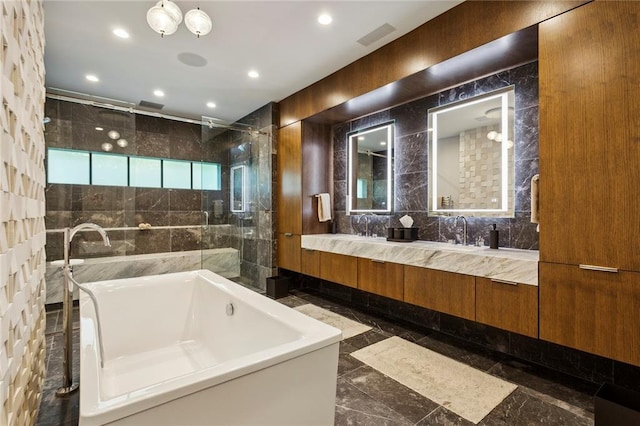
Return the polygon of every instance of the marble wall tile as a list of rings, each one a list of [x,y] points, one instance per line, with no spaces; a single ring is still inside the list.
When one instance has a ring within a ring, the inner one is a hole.
[[[436,94],[424,98],[395,107],[391,109],[391,117],[396,120],[395,133],[396,139],[426,131],[427,123],[427,113],[428,109],[438,106],[438,95]]]
[[[170,128],[174,123],[173,121],[162,118],[137,114],[135,117],[135,129],[139,131],[160,133],[167,134]]]
[[[135,209],[142,211],[169,211],[169,190],[160,188],[135,188]]]
[[[125,225],[124,216],[124,210],[113,210],[109,211],[72,211],[72,221],[70,226],[74,227],[80,224],[90,222],[106,228],[118,227],[122,227]]]
[[[336,149],[334,145],[333,157],[334,177],[334,181],[346,181],[347,177],[347,149]]]
[[[427,192],[428,194],[427,172],[421,172],[395,175],[394,192],[395,204],[394,211],[399,212],[426,211],[428,207]]]
[[[141,156],[146,156],[160,158],[170,158],[170,137],[166,134],[154,132],[150,132],[142,131],[137,129],[135,133],[135,154]]]
[[[539,110],[538,106],[533,106],[528,108],[520,110],[515,116],[515,141],[514,143],[516,155],[519,160],[537,159],[539,150],[538,136],[539,122]]]
[[[57,100],[57,99],[46,98],[44,108],[45,106],[45,115],[53,120],[53,119],[68,120],[68,121],[72,120],[72,103]]]
[[[421,132],[403,137],[396,137],[396,144],[394,150],[395,157],[394,166],[394,173],[398,175],[428,171],[428,157],[427,132]]]
[[[170,230],[166,229],[152,229],[147,231],[141,232],[137,230],[125,231],[127,246],[127,255],[136,254],[145,254],[161,252],[167,252],[171,251],[171,241]]]
[[[205,225],[205,219],[204,214],[199,210],[195,211],[169,211],[167,216],[165,212],[165,214],[168,218],[169,225],[174,226],[185,226],[189,225],[192,226]]]
[[[254,241],[256,241],[257,261],[256,263],[261,266],[270,267],[274,264],[274,258],[275,252],[274,247],[274,241],[270,240],[259,239]]]
[[[50,122],[46,124],[44,133],[47,143],[47,147],[58,147],[62,148],[67,147],[71,144],[72,138],[72,122],[69,120],[64,120],[56,118],[52,118]]]
[[[198,250],[201,248],[202,236],[202,227],[191,227],[189,228],[170,228],[170,251],[175,252],[175,251]]]
[[[45,189],[46,206],[46,210],[71,210],[72,206],[71,201],[71,185],[57,184],[48,184]]]
[[[204,159],[203,151],[203,147],[201,143],[200,136],[179,136],[169,135],[169,152],[170,150],[169,158],[175,159],[200,161]],[[174,127],[170,127],[171,130]]]
[[[102,108],[94,107],[90,105],[75,103],[70,103],[71,111],[71,120],[77,123],[83,123],[89,125],[104,127],[106,132],[108,128],[116,128],[131,129],[135,128],[135,115],[127,112],[113,110]],[[62,103],[68,103],[64,101],[59,101]]]
[[[531,212],[531,179],[534,175],[539,173],[539,162],[537,158],[533,159],[525,160],[519,160],[515,162],[515,212]]]
[[[351,122],[351,127],[350,131],[355,131],[368,128],[374,126],[382,124],[388,122],[392,119],[390,110],[383,111],[377,112],[367,116],[356,119]]]
[[[243,239],[242,250],[241,256],[243,261],[249,262],[251,263],[258,264],[258,254],[257,247],[258,245],[256,240],[252,239],[245,238]]]
[[[537,231],[537,224],[530,222],[531,217],[530,214],[520,212],[516,212],[513,222],[510,229],[510,242],[509,247],[520,249],[535,250],[539,250],[539,246],[538,239],[539,235]]]
[[[334,192],[333,205],[334,211],[346,211],[347,180],[334,180]]]
[[[538,89],[538,62],[536,61],[531,63],[509,70],[509,77],[510,83],[516,85],[515,96],[515,109],[518,110],[527,108],[538,105],[539,94]]]

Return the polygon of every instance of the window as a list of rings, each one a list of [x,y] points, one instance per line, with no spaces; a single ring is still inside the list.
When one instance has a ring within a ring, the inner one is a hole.
[[[54,148],[49,148],[47,156],[47,183],[120,186],[206,190],[221,190],[221,166],[217,163],[195,162],[183,160],[173,160],[74,150]]]
[[[211,163],[197,163],[193,162],[193,189],[214,190],[221,190],[221,172],[219,164]]]
[[[163,187],[167,188],[182,189],[191,189],[192,187],[191,181],[192,177],[191,168],[192,163],[187,161],[163,160],[162,168],[163,178]]]
[[[96,185],[123,186],[128,186],[128,156],[109,154],[93,153],[91,157],[91,184]]]
[[[56,149],[50,149],[48,155],[47,170],[49,183],[70,184],[90,184],[90,155],[88,152]]]
[[[141,157],[130,157],[130,186],[139,187],[162,188],[161,175],[161,160]]]

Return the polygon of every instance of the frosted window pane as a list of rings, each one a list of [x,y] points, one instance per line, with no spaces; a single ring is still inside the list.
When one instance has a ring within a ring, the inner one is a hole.
[[[202,189],[207,190],[221,190],[220,168],[220,164],[208,163],[202,163]]]
[[[181,161],[163,160],[163,187],[167,188],[184,189],[191,189],[191,163],[186,161]]]
[[[130,157],[130,186],[135,187],[144,187],[161,188],[161,160],[157,159],[152,159],[137,157]]]
[[[47,165],[48,179],[48,183],[75,184],[90,184],[89,173],[90,156],[88,152],[77,152],[64,150],[48,149],[48,161]]]
[[[202,189],[202,167],[201,163],[194,163],[196,162],[192,163],[192,175],[193,189],[197,189],[198,190]]]
[[[120,155],[94,153],[92,156],[92,184],[97,185],[122,186],[127,186],[127,157]]]

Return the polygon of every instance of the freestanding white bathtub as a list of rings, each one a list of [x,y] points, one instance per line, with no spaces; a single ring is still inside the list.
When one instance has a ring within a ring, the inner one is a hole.
[[[118,424],[125,425],[332,425],[334,421],[337,368],[340,331],[245,288],[208,270],[98,282],[87,284],[97,297],[102,328],[105,359],[101,369],[94,309],[88,296],[82,292],[80,303],[81,329],[80,425]]]

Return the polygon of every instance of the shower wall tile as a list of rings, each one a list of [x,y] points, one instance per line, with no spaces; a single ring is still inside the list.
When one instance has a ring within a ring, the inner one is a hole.
[[[183,189],[169,189],[169,210],[174,211],[199,211],[202,207],[202,196],[200,191]]]
[[[45,187],[46,209],[47,211],[52,210],[71,210],[71,185],[57,184],[49,184]]]
[[[125,231],[127,246],[126,255],[136,254],[145,254],[161,252],[167,252],[171,251],[171,239],[170,230],[166,229],[152,229],[147,231],[129,230]]]
[[[141,131],[137,129],[135,133],[136,137],[135,149],[136,147],[135,155],[164,158],[170,158],[170,139],[169,135],[161,133]]]
[[[135,209],[143,211],[160,211],[165,212],[169,210],[169,189],[143,188],[135,188]]]
[[[188,228],[170,228],[170,251],[198,250],[201,248],[202,234],[202,227],[190,227]]]
[[[68,147],[72,139],[72,122],[68,120],[64,120],[56,118],[51,118],[51,122],[46,125],[44,133],[47,140],[47,147]]]
[[[175,122],[167,119],[137,114],[135,116],[135,129],[138,131],[160,133],[164,134],[168,134],[169,129]]]
[[[150,210],[152,211],[136,210],[132,219],[125,220],[125,224],[130,227],[136,227],[141,224],[149,224],[153,227],[164,226],[168,226],[172,225],[172,213],[176,213],[170,211],[168,215],[165,211]],[[192,222],[188,224],[194,224]]]
[[[167,216],[168,216],[168,225],[173,226],[183,226],[192,225],[205,224],[205,218],[203,212],[199,211],[169,211]]]
[[[530,179],[538,170],[538,63],[534,62],[522,66],[450,88],[441,92],[348,122],[333,125],[334,163],[334,210],[337,232],[344,233],[363,233],[361,221],[346,215],[347,172],[346,147],[347,133],[393,120],[396,128],[394,158],[394,213],[388,216],[389,226],[399,226],[398,219],[405,214],[412,216],[419,231],[419,239],[445,242],[450,239],[461,239],[461,225],[454,227],[452,217],[428,217],[428,149],[427,112],[430,108],[469,98],[515,84],[516,101],[514,150],[516,154],[515,169],[515,218],[468,218],[468,235],[470,243],[478,237],[488,244],[488,227],[495,222],[500,230],[500,246],[507,247],[538,249],[538,235],[530,221]]]

